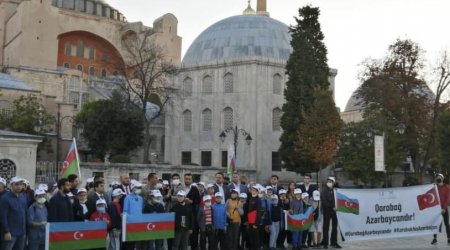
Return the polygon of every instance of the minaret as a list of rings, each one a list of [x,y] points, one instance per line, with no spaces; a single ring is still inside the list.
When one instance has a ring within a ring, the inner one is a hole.
[[[255,15],[256,13],[254,9],[253,10],[251,6],[251,2],[252,1],[248,0],[248,5],[247,9],[244,10],[243,14],[246,15]]]
[[[267,0],[258,0],[257,3],[257,10],[256,14],[259,15],[267,16],[269,17],[270,15],[268,11],[267,13]]]

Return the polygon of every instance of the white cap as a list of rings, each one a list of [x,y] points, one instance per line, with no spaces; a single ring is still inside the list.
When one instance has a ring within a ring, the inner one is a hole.
[[[3,184],[5,187],[7,184],[7,182],[4,178],[0,177],[0,184]]]
[[[12,177],[10,181],[10,183],[15,183],[22,182],[26,181],[24,179],[18,176],[14,176],[16,177]]]
[[[265,189],[268,190],[270,189],[273,190],[273,187],[271,186],[266,186]]]
[[[117,181],[112,181],[111,184],[111,186],[116,186],[121,184]]]
[[[163,180],[162,184],[165,185],[169,185],[169,181],[167,180]]]
[[[151,195],[155,197],[162,197],[162,195],[160,191],[158,190],[152,190]]]
[[[197,187],[197,183],[193,183],[190,185]]]
[[[279,195],[283,194],[287,194],[287,191],[284,189],[280,189],[279,191]]]
[[[27,186],[31,185],[30,184],[30,182],[26,179],[23,178],[24,184]]]
[[[309,194],[307,192],[303,192],[305,193],[302,193],[302,197],[303,199],[309,197]]]
[[[72,192],[68,192],[70,193],[67,193],[67,197],[72,198],[74,196]]]
[[[87,184],[92,183],[94,182],[94,177],[90,177],[86,179],[86,183],[89,183]]]
[[[232,189],[231,188],[230,193],[232,192],[236,192],[239,196],[240,193],[238,189]]]
[[[112,193],[112,197],[116,197],[120,195],[125,195],[125,193],[121,190],[123,189],[117,188],[115,189],[114,189]]]
[[[331,180],[331,181],[335,182],[335,177],[331,177],[331,176],[327,178],[327,180]]]
[[[203,200],[204,202],[208,200],[211,200],[213,198],[209,195],[205,195],[203,198]]]
[[[240,193],[239,196],[239,198],[247,199],[247,194],[245,193]]]
[[[294,194],[302,194],[302,193],[301,189],[296,188],[295,190],[294,188]]]
[[[318,201],[320,200],[320,192],[318,190],[314,190],[316,191],[313,191],[313,200]]]
[[[107,204],[105,200],[104,199],[100,199],[96,201],[96,206],[103,204],[106,205]]]
[[[253,185],[249,188],[254,189],[257,191],[259,191],[259,188],[257,184],[256,184],[254,185]]]
[[[132,180],[130,186],[131,190],[133,190],[135,188],[141,188],[142,186],[142,185],[139,181],[135,180]]]
[[[41,189],[37,189],[36,191],[35,189],[34,196],[42,195],[45,195],[46,193],[46,191]]]
[[[436,178],[440,177],[443,181],[444,177],[444,175],[440,173],[436,175]]]
[[[218,192],[216,194],[215,192],[215,197],[219,197],[223,198],[223,197],[222,193]]]
[[[207,188],[214,188],[214,184],[210,183],[208,185],[207,183]]]
[[[198,185],[202,185],[204,188],[206,186],[205,182],[199,182]]]
[[[274,195],[270,195],[272,196],[269,198],[274,199],[278,200],[278,196],[276,194],[272,194]]]
[[[185,197],[186,196],[186,192],[184,190],[180,190],[179,192],[178,190],[177,196],[184,196]]]
[[[39,184],[36,189],[40,189],[46,191],[47,192],[48,191],[48,187],[47,184]]]
[[[77,194],[84,193],[82,192],[87,193],[87,190],[84,188],[80,188],[77,190]]]

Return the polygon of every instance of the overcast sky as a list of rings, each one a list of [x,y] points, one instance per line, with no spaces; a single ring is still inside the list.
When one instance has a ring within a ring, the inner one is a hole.
[[[272,18],[277,19],[289,25],[294,23],[294,16],[298,16],[298,9],[307,4],[320,7],[321,12],[320,21],[328,52],[329,66],[338,70],[338,74],[336,78],[336,104],[343,110],[351,94],[360,84],[357,77],[361,69],[359,65],[366,57],[379,58],[385,55],[388,46],[397,38],[409,38],[419,43],[426,52],[428,62],[434,62],[439,51],[450,48],[450,34],[448,24],[450,24],[450,0],[311,0],[307,1],[299,0],[268,0],[268,10]],[[127,17],[128,21],[142,21],[146,26],[151,26],[154,20],[166,13],[173,13],[178,19],[178,35],[183,38],[182,57],[192,42],[201,32],[214,23],[228,17],[241,14],[247,5],[247,0],[106,0],[109,4],[118,9]],[[252,0],[252,6],[256,10],[256,0]]]

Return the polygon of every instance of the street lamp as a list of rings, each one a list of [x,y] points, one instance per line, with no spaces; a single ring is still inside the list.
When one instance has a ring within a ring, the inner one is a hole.
[[[245,142],[246,140],[247,145],[250,145],[253,139],[249,133],[243,129],[238,129],[237,124],[234,128],[232,127],[227,128],[221,132],[219,136],[223,144],[227,136],[227,134],[233,133],[233,137],[234,147],[236,157],[237,159],[237,150],[238,140],[239,134],[240,134],[245,137]]]

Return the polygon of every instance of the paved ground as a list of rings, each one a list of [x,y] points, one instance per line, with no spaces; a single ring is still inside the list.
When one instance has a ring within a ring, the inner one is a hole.
[[[438,245],[431,245],[432,236],[411,237],[407,238],[402,238],[382,240],[367,241],[353,242],[338,242],[344,248],[342,249],[362,250],[388,249],[401,250],[411,250],[434,249],[450,249],[450,245],[447,245],[447,241],[445,233],[440,233],[442,234],[438,234]]]

